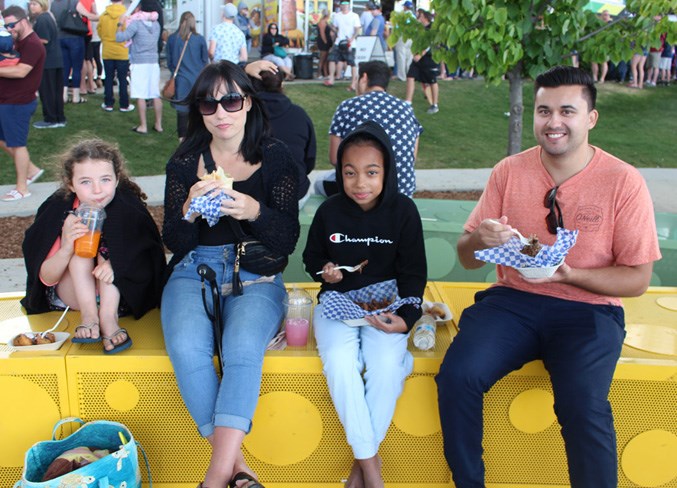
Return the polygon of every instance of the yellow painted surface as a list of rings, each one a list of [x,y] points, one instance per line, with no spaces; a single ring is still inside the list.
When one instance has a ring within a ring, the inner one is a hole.
[[[551,392],[539,389],[530,389],[522,392],[516,396],[510,404],[508,416],[513,426],[519,430],[526,433],[533,434],[543,431],[552,425],[556,422],[556,417],[553,409],[554,399]]]
[[[0,411],[4,412],[0,422],[0,486],[11,486],[20,476],[24,453],[33,442],[50,438],[53,425],[59,418],[74,414],[86,420],[107,419],[126,423],[149,455],[155,486],[162,488],[194,488],[203,476],[210,452],[207,442],[200,438],[180,396],[162,337],[157,309],[139,321],[123,318],[120,324],[129,329],[135,346],[116,356],[104,356],[100,344],[66,344],[59,352],[17,353],[0,346]],[[326,387],[321,364],[312,338],[307,347],[268,352],[264,361],[260,401],[253,428],[244,445],[246,459],[268,488],[338,488],[349,472],[352,456]],[[564,446],[552,410],[552,388],[541,361],[534,361],[498,382],[485,397],[485,454],[488,487],[568,487]],[[649,486],[677,487],[677,474],[672,470],[677,434],[677,361],[626,346],[616,372],[610,395],[618,432],[619,480],[620,487]],[[443,455],[434,376],[457,329],[455,321],[438,325],[436,348],[425,352],[410,348],[415,358],[414,373],[407,379],[392,422],[380,450],[387,488],[440,488],[453,486]],[[675,313],[659,303],[658,299],[676,294],[677,289],[656,288],[626,304],[627,318],[633,322],[655,324]],[[434,282],[427,287],[426,300],[447,302],[456,320],[478,290],[487,284]],[[0,296],[0,323],[10,327],[27,327],[43,331],[58,313],[24,318],[16,294]],[[25,428],[10,421],[19,415],[40,418]],[[79,313],[69,311],[66,331],[71,332],[79,322]],[[304,283],[314,297],[319,287]]]
[[[677,437],[674,433],[659,429],[655,429],[641,433],[629,441],[621,456],[621,467],[626,476],[633,482],[642,487],[655,487],[662,486],[673,481],[677,478]]]

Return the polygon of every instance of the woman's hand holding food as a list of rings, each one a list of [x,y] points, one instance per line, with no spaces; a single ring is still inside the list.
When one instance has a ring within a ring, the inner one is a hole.
[[[328,262],[323,266],[322,271],[322,277],[325,282],[333,284],[341,281],[343,277],[342,271],[335,269],[336,265],[332,262]]]
[[[260,216],[261,205],[256,199],[246,194],[230,189],[223,189],[224,193],[231,197],[231,199],[224,199],[221,204],[221,211],[223,215],[230,216],[237,220],[243,220],[254,221]]]
[[[184,202],[182,210],[184,215],[188,212],[191,202],[195,198],[203,196],[212,191],[221,188],[221,183],[217,181],[211,180],[208,181],[200,180],[190,188],[186,201]],[[194,222],[198,215],[196,212],[190,215],[188,222]]]

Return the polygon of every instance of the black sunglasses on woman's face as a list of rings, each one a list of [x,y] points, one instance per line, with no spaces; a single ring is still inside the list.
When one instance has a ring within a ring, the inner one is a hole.
[[[564,228],[562,213],[556,198],[558,186],[556,186],[546,192],[544,199],[544,207],[550,209],[550,211],[546,217],[546,222],[549,233],[556,235],[558,226]]]
[[[242,110],[245,100],[248,96],[238,93],[230,93],[225,95],[218,100],[212,97],[206,97],[198,101],[198,108],[201,114],[205,116],[214,114],[216,112],[219,104],[227,112],[233,113]]]

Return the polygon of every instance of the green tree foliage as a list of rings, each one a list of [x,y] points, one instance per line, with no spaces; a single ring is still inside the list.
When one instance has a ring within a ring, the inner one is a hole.
[[[532,78],[555,65],[570,64],[571,54],[576,50],[585,52],[584,58],[600,61],[609,58],[613,60],[629,60],[633,52],[633,45],[657,45],[660,32],[675,31],[675,24],[664,18],[657,23],[654,16],[667,12],[677,11],[677,0],[628,0],[625,17],[604,29],[595,15],[584,9],[589,0],[461,0],[432,0],[431,6],[435,13],[435,19],[430,30],[426,30],[407,13],[393,13],[391,17],[394,29],[389,42],[393,45],[400,37],[413,40],[412,51],[416,53],[432,45],[434,60],[446,62],[450,72],[460,68],[467,70],[473,69],[490,84],[497,84],[506,77],[510,84],[510,113],[508,154],[513,154],[521,149],[522,129],[522,87],[524,78]]]
[[[609,24],[605,25],[591,11],[586,12],[589,18],[585,32],[581,36],[578,47],[582,59],[585,63],[611,61],[615,63],[622,61],[629,61],[634,53],[640,52],[640,48],[659,47],[661,33],[667,33],[669,41],[674,44],[677,40],[677,22],[672,22],[663,14],[668,11],[674,11],[677,7],[677,1],[649,1],[629,0],[626,4],[626,10]]]

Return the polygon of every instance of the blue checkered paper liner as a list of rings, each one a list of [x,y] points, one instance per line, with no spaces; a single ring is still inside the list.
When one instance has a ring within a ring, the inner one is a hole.
[[[221,204],[223,200],[230,200],[232,198],[223,192],[212,190],[212,191],[202,196],[196,197],[192,199],[188,210],[184,217],[186,221],[194,213],[200,214],[207,222],[210,227],[216,225],[216,224],[221,216]]]
[[[322,294],[320,300],[323,307],[322,317],[334,320],[346,320],[357,319],[386,312],[393,312],[403,305],[408,304],[413,304],[417,305],[421,303],[421,299],[417,297],[400,298],[397,289],[396,280],[389,280],[370,285],[359,289],[342,293],[334,291],[328,291]],[[368,303],[374,300],[392,299],[395,296],[395,300],[389,305],[383,309],[372,311],[366,311],[359,307],[356,303]]]
[[[524,246],[517,237],[514,237],[504,244],[500,246],[476,251],[474,253],[476,259],[487,262],[517,268],[535,268],[554,266],[560,263],[567,254],[570,248],[574,246],[579,230],[569,230],[562,228],[558,228],[556,242],[551,246],[543,245],[537,256],[533,257],[527,255],[520,252]]]

